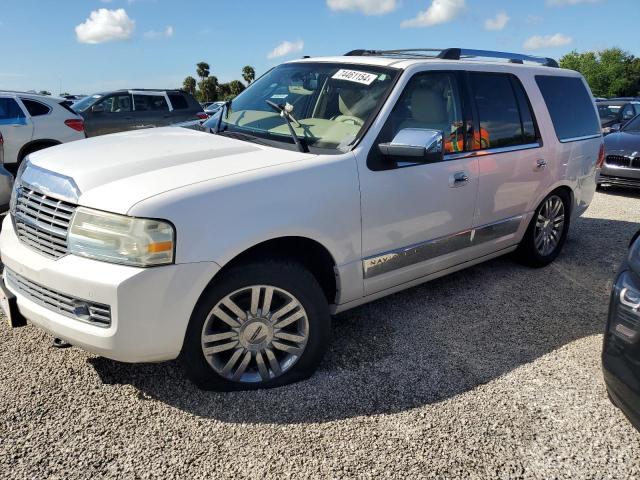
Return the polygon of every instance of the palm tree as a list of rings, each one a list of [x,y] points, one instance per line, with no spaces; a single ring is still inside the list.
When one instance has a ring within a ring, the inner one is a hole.
[[[209,76],[210,72],[210,67],[208,63],[204,62],[199,62],[196,66],[196,72],[199,77],[203,82],[205,78]]]
[[[188,92],[194,95],[196,90],[196,80],[192,76],[188,76],[184,79],[183,84],[183,89]]]
[[[208,76],[201,81],[199,86],[200,88],[200,92],[201,100],[206,102],[209,101],[213,101],[217,100],[218,94],[218,79],[214,76]]]
[[[253,82],[255,78],[255,71],[253,67],[249,65],[246,65],[242,70],[242,75],[244,80],[249,84]]]

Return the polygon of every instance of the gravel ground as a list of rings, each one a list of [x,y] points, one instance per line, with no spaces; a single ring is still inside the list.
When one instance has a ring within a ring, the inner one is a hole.
[[[125,478],[320,477],[557,478],[638,478],[640,474],[640,436],[607,398],[598,360],[611,280],[640,219],[640,196],[623,190],[598,193],[588,213],[574,223],[562,257],[545,269],[531,270],[504,257],[345,313],[335,321],[333,342],[319,372],[306,382],[275,390],[221,394],[199,391],[185,380],[177,364],[125,365],[87,354],[78,349],[50,349],[51,338],[31,326],[11,331],[4,322],[0,326],[0,467],[3,478]]]

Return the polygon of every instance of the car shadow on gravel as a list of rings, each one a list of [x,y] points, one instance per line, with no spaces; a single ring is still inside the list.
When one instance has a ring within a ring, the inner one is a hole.
[[[599,190],[600,193],[607,195],[617,196],[631,198],[640,198],[640,188],[627,187],[611,186],[606,187],[600,187]]]
[[[610,286],[629,239],[638,228],[636,223],[582,217],[574,224],[563,254],[550,266],[540,269],[522,267],[509,257],[500,258],[368,304],[340,315],[335,319],[332,343],[318,372],[308,380],[283,388],[251,392],[220,393],[200,391],[188,381],[177,363],[128,365],[101,358],[88,359],[105,384],[132,385],[138,389],[140,398],[160,401],[197,416],[235,423],[295,423],[332,421],[356,416],[397,412],[450,398],[486,383],[577,339],[602,332],[605,320]]]

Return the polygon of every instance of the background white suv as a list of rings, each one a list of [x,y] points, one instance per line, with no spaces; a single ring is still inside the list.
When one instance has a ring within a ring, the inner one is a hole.
[[[20,162],[30,153],[55,145],[85,138],[83,119],[69,108],[70,102],[63,98],[26,93],[0,91],[0,132],[4,140],[4,162],[7,169],[15,173]]]
[[[556,259],[564,244],[571,220],[586,210],[594,194],[596,168],[604,159],[603,141],[594,102],[585,80],[576,72],[560,69],[553,60],[502,53],[448,49],[436,55],[431,51],[360,51],[341,57],[303,59],[277,66],[260,78],[204,125],[205,132],[179,128],[161,128],[96,137],[32,154],[17,176],[10,213],[0,233],[0,252],[4,266],[4,307],[15,326],[29,321],[78,347],[126,363],[180,358],[190,377],[201,387],[221,390],[275,387],[311,376],[329,343],[331,315],[512,251],[524,263],[541,268]],[[451,292],[456,302],[465,292]],[[480,56],[495,57],[490,61],[477,61]]]

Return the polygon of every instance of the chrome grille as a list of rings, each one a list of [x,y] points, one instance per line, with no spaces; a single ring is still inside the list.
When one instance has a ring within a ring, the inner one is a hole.
[[[67,254],[67,233],[69,225],[76,208],[74,204],[51,197],[23,185],[17,187],[15,206],[13,212],[14,223],[17,235],[22,242],[46,256],[53,258],[59,258]]]
[[[606,158],[606,164],[608,165],[629,168],[640,168],[640,157],[634,157],[619,155],[608,155]]]
[[[111,315],[110,306],[75,298],[66,294],[61,293],[39,284],[31,281],[9,269],[5,267],[5,280],[8,285],[26,297],[30,300],[55,312],[76,320],[102,327],[109,327],[111,324]]]

